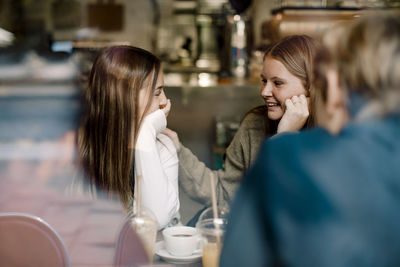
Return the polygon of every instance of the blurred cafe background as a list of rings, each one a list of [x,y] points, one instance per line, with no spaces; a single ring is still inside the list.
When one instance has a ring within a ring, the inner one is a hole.
[[[97,50],[108,45],[125,44],[137,46],[151,51],[162,59],[165,75],[166,95],[171,99],[172,107],[168,120],[168,126],[178,132],[181,141],[211,168],[221,168],[225,149],[238,127],[241,119],[250,108],[262,104],[259,94],[261,65],[264,47],[286,35],[304,33],[316,37],[336,23],[351,20],[362,15],[364,11],[373,12],[377,10],[398,11],[400,7],[400,0],[308,0],[303,1],[289,0],[274,1],[260,0],[84,0],[0,0],[0,161],[21,157],[36,160],[45,157],[38,146],[46,142],[50,142],[71,130],[70,119],[79,111],[79,96]],[[187,222],[201,206],[190,199],[181,191],[181,210],[183,223]],[[30,146],[32,153],[14,154],[13,146]],[[62,187],[69,183],[67,179],[56,184]],[[0,197],[0,202],[5,201],[5,197]],[[5,191],[6,185],[0,190]]]

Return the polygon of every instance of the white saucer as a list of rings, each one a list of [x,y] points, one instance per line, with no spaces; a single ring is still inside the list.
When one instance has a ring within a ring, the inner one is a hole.
[[[160,241],[155,244],[155,254],[159,256],[162,259],[167,262],[176,264],[187,263],[192,263],[197,262],[201,260],[202,254],[201,252],[197,252],[191,255],[187,256],[176,256],[172,255],[166,250],[164,245],[164,241]]]

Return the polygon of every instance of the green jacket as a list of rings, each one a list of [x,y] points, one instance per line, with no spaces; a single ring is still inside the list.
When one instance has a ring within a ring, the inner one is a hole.
[[[262,112],[249,112],[242,121],[238,130],[226,151],[226,156],[224,164],[226,170],[211,170],[202,162],[187,148],[182,145],[178,152],[179,162],[179,180],[181,187],[191,198],[205,205],[211,205],[210,171],[218,178],[216,190],[218,202],[221,206],[225,204],[229,205],[244,174],[250,167],[257,155],[265,136],[265,123],[264,119],[266,115],[266,109],[263,109]]]

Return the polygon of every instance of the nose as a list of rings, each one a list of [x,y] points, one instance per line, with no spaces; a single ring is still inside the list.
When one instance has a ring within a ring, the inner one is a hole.
[[[272,88],[271,83],[267,82],[268,83],[264,83],[261,87],[260,93],[262,97],[264,97],[273,96],[272,92]]]
[[[162,107],[166,106],[167,102],[167,98],[164,92],[164,90],[163,90],[160,96],[160,104],[159,102],[160,107]]]

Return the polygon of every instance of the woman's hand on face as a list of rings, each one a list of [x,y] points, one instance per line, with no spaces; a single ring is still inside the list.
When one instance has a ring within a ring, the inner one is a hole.
[[[168,116],[171,108],[171,104],[170,99],[167,99],[167,102],[165,106],[160,109],[164,112],[164,113],[167,118]]]
[[[307,120],[309,116],[309,108],[308,99],[303,94],[299,96],[294,96],[290,99],[285,100],[286,109],[284,114],[281,119],[278,125],[277,133],[285,132],[298,131],[303,127]]]
[[[175,147],[176,147],[177,150],[181,149],[180,148],[180,143],[178,135],[176,132],[168,128],[166,128],[162,133],[169,137],[173,142]]]

